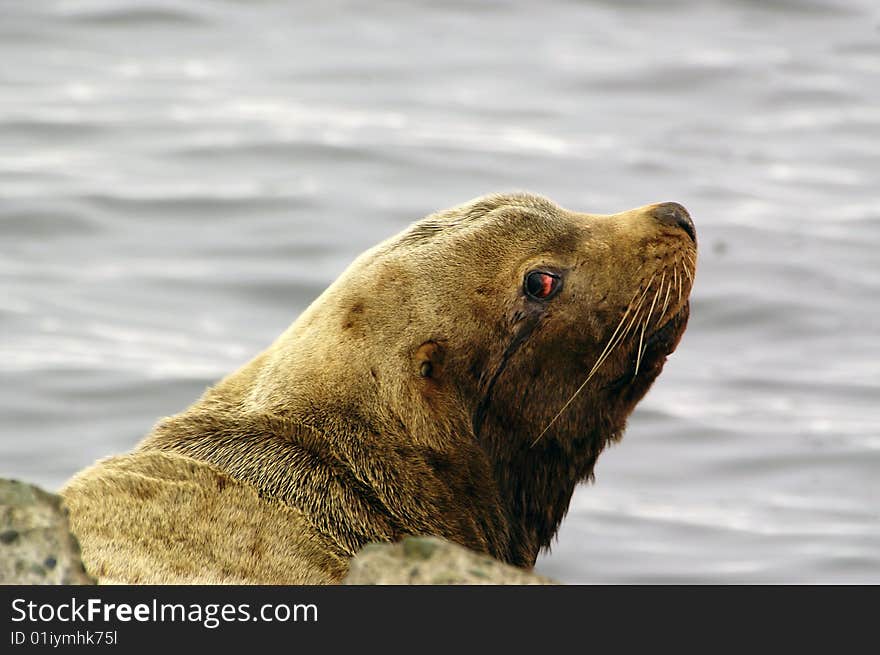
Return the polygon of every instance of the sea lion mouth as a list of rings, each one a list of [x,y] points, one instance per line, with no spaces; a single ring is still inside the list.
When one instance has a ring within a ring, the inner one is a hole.
[[[650,383],[660,372],[667,357],[674,352],[685,330],[689,317],[689,302],[685,302],[679,311],[652,333],[646,336],[640,351],[638,347],[634,349],[625,372],[603,387],[607,391],[612,393],[620,391],[638,380]]]
[[[673,353],[684,331],[689,315],[689,302],[685,302],[680,310],[663,325],[649,336],[645,343],[645,347],[646,353],[650,351],[657,352],[662,352],[664,356]]]

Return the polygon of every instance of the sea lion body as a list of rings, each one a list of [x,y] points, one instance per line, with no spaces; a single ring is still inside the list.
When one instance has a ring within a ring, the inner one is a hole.
[[[696,251],[692,222],[681,206],[667,202],[609,216],[572,213],[537,195],[491,195],[430,216],[360,256],[267,350],[213,387],[185,412],[160,421],[132,454],[104,460],[74,477],[62,491],[90,573],[108,582],[183,582],[302,583],[339,582],[350,558],[363,544],[421,534],[441,536],[518,566],[530,567],[557,530],[577,483],[590,477],[601,448],[621,436],[628,415],[654,380],[686,327]]]

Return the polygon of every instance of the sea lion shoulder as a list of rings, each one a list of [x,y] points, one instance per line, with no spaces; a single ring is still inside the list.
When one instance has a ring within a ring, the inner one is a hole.
[[[280,584],[320,584],[336,582],[347,572],[347,559],[309,523],[298,509],[274,499],[260,496],[254,486],[240,482],[214,466],[177,453],[146,450],[104,459],[74,476],[60,492],[70,514],[71,528],[80,540],[85,567],[102,583],[169,584],[256,584],[270,579]]]

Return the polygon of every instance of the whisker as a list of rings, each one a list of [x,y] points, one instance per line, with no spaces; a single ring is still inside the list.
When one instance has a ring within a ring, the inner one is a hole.
[[[692,285],[693,283],[693,278],[689,268],[685,266],[683,269]]]
[[[656,293],[655,291],[655,295],[652,301],[651,306],[646,317],[646,325],[650,318],[653,314],[654,309],[661,290],[659,287]]]
[[[624,332],[622,336],[627,336],[634,325],[636,324],[640,314],[641,308],[641,302],[636,312],[633,316],[629,324]]]
[[[644,336],[645,328],[647,324],[647,320],[642,328],[637,353],[636,365],[635,370],[633,374],[633,380],[638,374],[642,352],[642,347]]]
[[[632,319],[626,329],[617,336],[613,335],[593,366],[588,375],[587,382],[592,377],[621,341],[625,338],[633,324],[636,322],[640,312],[643,298],[640,300],[634,311]],[[580,392],[580,388],[576,393]]]
[[[655,276],[653,274],[645,289],[638,300],[634,309],[632,307],[632,300],[616,329],[605,348],[599,357],[591,370],[590,374],[592,374],[604,360],[613,348],[612,342],[616,343],[625,336],[635,321],[641,309],[645,297]],[[633,313],[633,317],[629,325],[620,336],[616,342],[613,342],[617,332],[623,323],[632,308]],[[637,290],[636,295],[639,295]]]
[[[631,303],[627,308],[622,317],[616,328],[606,345],[602,352],[597,360],[597,362],[602,360],[603,356],[612,348],[612,344],[617,336],[618,331],[619,331],[632,308]],[[595,369],[596,367],[595,363],[593,369]]]
[[[664,283],[665,281],[666,271],[664,268],[663,272],[659,286],[659,291],[657,292],[662,292]],[[660,319],[662,319],[663,315],[663,314],[662,310],[660,314]],[[664,308],[665,310],[665,305]]]
[[[681,301],[681,285],[678,285],[677,288],[678,300],[679,305]]]
[[[614,350],[624,339],[628,334],[633,325],[636,324],[641,310],[642,302],[640,301],[627,328],[620,334],[610,347],[606,349],[597,361],[590,373],[590,377],[611,354]]]
[[[669,299],[669,296],[672,286],[671,280],[667,288],[666,293],[664,301],[663,308],[661,314],[661,321],[665,317]]]
[[[624,339],[627,333],[625,332],[619,335],[613,343],[610,343],[607,349],[594,365],[589,374],[583,386],[588,382],[617,347]],[[580,388],[575,394],[575,396],[580,392]],[[574,396],[573,398],[570,400],[574,400]]]
[[[642,356],[645,351],[641,349],[645,339],[645,332],[648,328],[648,324],[651,320],[651,316],[654,312],[654,306],[657,302],[657,298],[660,294],[659,288],[654,295],[654,299],[651,303],[651,307],[645,317],[645,322],[642,326],[642,333],[639,339],[639,352],[636,358],[636,372],[632,374],[635,378],[639,373],[639,367],[642,362]]]
[[[630,322],[623,334],[623,337],[627,335],[634,325],[638,324],[639,316],[647,293],[653,280],[653,275],[651,279],[648,284],[648,285],[639,300],[636,309]]]

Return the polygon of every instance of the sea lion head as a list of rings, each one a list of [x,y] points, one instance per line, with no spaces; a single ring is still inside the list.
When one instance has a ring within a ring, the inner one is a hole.
[[[481,444],[490,457],[497,478],[510,494],[537,496],[520,502],[533,506],[531,522],[542,524],[542,546],[557,526],[576,482],[588,476],[603,445],[621,436],[628,415],[653,382],[686,328],[696,254],[695,230],[686,209],[675,203],[654,204],[607,216],[569,211],[538,195],[489,195],[428,217],[360,257],[294,327],[295,337],[288,340],[293,352],[307,344],[324,364],[311,389],[330,383],[329,393],[358,394],[357,407],[369,407],[401,423],[414,443],[435,444],[450,432],[464,433]],[[530,489],[536,476],[563,484],[557,489]],[[285,376],[272,375],[274,385]],[[336,368],[340,376],[326,375]]]
[[[656,378],[686,327],[696,256],[696,237],[688,211],[676,203],[655,204],[611,215],[577,213],[532,194],[489,195],[429,216],[360,256],[267,351],[203,398],[205,407],[235,406],[230,415],[289,417],[313,426],[322,436],[307,446],[358,470],[354,477],[372,486],[392,524],[419,515],[406,530],[430,530],[520,565],[533,563],[540,548],[548,546],[565,513],[576,483],[590,477],[601,448],[622,435],[628,415]],[[287,475],[277,472],[248,474],[259,479]],[[182,426],[169,424],[166,431],[179,436]],[[212,452],[213,446],[199,446],[198,455]],[[482,531],[495,537],[473,537]]]
[[[605,438],[618,437],[623,421],[660,372],[667,355],[674,350],[686,326],[696,255],[695,229],[685,208],[675,203],[658,203],[608,216],[567,211],[544,198],[530,194],[491,195],[430,216],[360,257],[293,327],[294,336],[285,340],[295,352],[305,343],[328,358],[321,377],[338,368],[349,390],[366,386],[379,391],[377,402],[413,423],[427,416],[438,422],[466,418],[477,438],[503,427],[507,449],[517,444],[531,448],[542,441],[577,440],[600,425]]]

